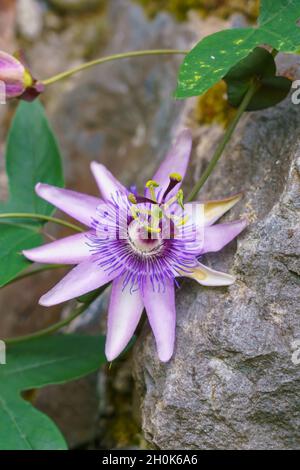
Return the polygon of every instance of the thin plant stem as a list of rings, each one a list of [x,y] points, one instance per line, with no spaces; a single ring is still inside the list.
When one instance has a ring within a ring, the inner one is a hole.
[[[187,201],[194,200],[205,183],[208,178],[211,174],[223,153],[224,149],[231,138],[233,133],[243,114],[251,100],[253,96],[259,87],[259,83],[253,82],[250,86],[241,103],[234,117],[228,127],[211,160],[198,182],[194,186],[188,196]]]
[[[41,220],[54,223],[71,229],[78,232],[84,232],[84,229],[81,228],[76,225],[75,225],[64,220],[45,215],[30,213],[3,213],[5,214],[0,214],[0,219],[18,219],[16,218],[23,219],[32,219]]]
[[[188,50],[166,49],[159,49],[155,50],[149,50],[133,51],[111,55],[109,56],[99,58],[85,63],[66,71],[44,80],[41,82],[46,86],[67,78],[77,73],[97,65],[112,61],[136,57],[150,56],[159,55],[185,55],[189,52]]]
[[[58,322],[54,324],[47,328],[43,329],[31,334],[8,339],[4,340],[6,345],[11,345],[32,340],[46,336],[54,333],[70,323],[79,316],[88,308],[89,304],[83,304],[76,308],[72,314],[65,319]]]

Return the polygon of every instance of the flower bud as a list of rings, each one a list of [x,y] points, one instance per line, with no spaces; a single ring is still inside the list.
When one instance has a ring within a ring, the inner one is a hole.
[[[37,82],[32,76],[30,72],[23,64],[21,60],[19,60],[13,56],[6,53],[7,52],[0,51],[0,84],[4,84],[5,98],[9,99],[12,98],[21,98],[28,101],[32,101],[34,99],[42,92],[44,88],[42,84]]]

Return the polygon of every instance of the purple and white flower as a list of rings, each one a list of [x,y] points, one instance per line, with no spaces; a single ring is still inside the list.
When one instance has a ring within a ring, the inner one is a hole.
[[[5,98],[9,99],[18,97],[28,101],[31,101],[39,95],[44,90],[44,86],[33,78],[30,72],[24,65],[22,60],[19,60],[15,57],[3,51],[0,51],[0,80],[1,84],[4,84],[4,88]]]
[[[23,252],[26,257],[35,262],[77,265],[51,290],[40,299],[40,305],[51,306],[80,296],[113,281],[108,316],[106,351],[107,360],[112,361],[121,353],[133,335],[145,308],[155,338],[160,361],[168,362],[174,351],[176,318],[175,303],[175,286],[179,277],[188,277],[205,286],[228,286],[236,280],[232,275],[216,271],[201,264],[199,260],[204,253],[219,251],[239,234],[246,226],[245,220],[213,225],[219,218],[239,201],[240,195],[218,201],[183,203],[183,193],[180,186],[187,169],[193,140],[189,131],[184,129],[152,179],[147,182],[144,195],[140,196],[135,192],[131,193],[101,164],[92,162],[91,169],[103,198],[95,197],[39,183],[36,188],[36,194],[88,227],[87,231],[55,241],[49,244]]]

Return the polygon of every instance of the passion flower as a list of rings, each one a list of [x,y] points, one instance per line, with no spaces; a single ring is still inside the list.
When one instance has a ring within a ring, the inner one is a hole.
[[[50,306],[78,297],[113,280],[108,316],[106,355],[109,361],[115,359],[127,345],[133,335],[145,308],[156,341],[159,358],[165,362],[171,358],[174,349],[176,316],[175,305],[175,286],[179,277],[188,277],[205,286],[228,286],[236,280],[232,275],[216,271],[201,264],[199,260],[204,253],[219,251],[245,228],[246,220],[213,225],[216,220],[232,207],[241,199],[239,195],[218,201],[185,203],[180,187],[188,165],[192,144],[191,133],[187,130],[183,130],[153,178],[146,183],[144,194],[139,196],[136,191],[130,192],[101,164],[93,162],[91,168],[103,199],[39,183],[36,188],[38,195],[88,227],[87,231],[23,252],[26,257],[35,262],[77,265],[51,290],[40,299],[40,305]]]

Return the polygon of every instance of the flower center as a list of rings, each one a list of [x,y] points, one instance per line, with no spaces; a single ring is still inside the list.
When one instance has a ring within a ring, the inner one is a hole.
[[[139,254],[145,256],[150,256],[159,253],[161,250],[163,245],[163,241],[159,233],[151,233],[150,235],[146,228],[141,223],[139,220],[133,220],[128,227],[128,240],[131,247]]]

